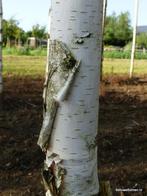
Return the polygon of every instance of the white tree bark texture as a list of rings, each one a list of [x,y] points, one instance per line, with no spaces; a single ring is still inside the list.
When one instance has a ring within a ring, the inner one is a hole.
[[[2,5],[2,0],[0,0],[0,96],[1,96],[3,88],[2,77],[2,21],[3,17],[1,16],[3,16]]]
[[[98,101],[99,97],[98,93],[102,43],[102,28],[103,6],[103,0],[52,0],[50,15],[50,31],[49,56],[47,68],[47,75],[44,87],[44,119],[38,142],[39,146],[46,152],[46,158],[43,173],[43,179],[46,190],[46,196],[54,196],[58,195],[65,196],[88,196],[97,195],[99,191],[99,187],[97,171],[97,146],[96,139],[98,127]]]

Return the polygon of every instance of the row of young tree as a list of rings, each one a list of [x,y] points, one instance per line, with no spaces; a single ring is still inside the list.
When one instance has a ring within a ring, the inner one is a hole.
[[[29,36],[30,37],[35,37],[39,39],[46,39],[47,37],[46,27],[41,25],[37,24],[33,26],[32,25],[32,29],[28,31],[24,31],[20,26],[19,28],[19,21],[13,18],[11,18],[8,20],[3,19],[3,46],[12,46],[21,44],[21,45],[25,44]]]
[[[124,12],[117,16],[114,12],[112,15],[106,17],[105,22],[104,39],[105,46],[106,45],[110,45],[119,46],[123,47],[124,46],[129,42],[132,40],[132,29],[131,25],[130,16],[128,12]]]
[[[123,47],[132,41],[132,29],[130,17],[129,12],[125,12],[118,15],[117,16],[114,12],[112,15],[106,17],[104,35],[104,44],[107,45],[112,45],[116,46]],[[15,19],[13,17],[8,20],[3,19],[3,45],[5,46],[10,45],[8,46],[14,45],[25,44],[29,36],[30,37],[35,37],[39,39],[47,39],[47,36],[46,27],[38,24],[34,25],[31,30],[27,31],[25,31],[21,28],[19,26],[19,21]],[[147,48],[147,33],[143,33],[137,36],[137,46],[140,48]]]
[[[131,24],[130,16],[129,12],[125,12],[118,15],[117,16],[114,12],[112,15],[106,17],[104,35],[104,44],[106,45],[110,45],[122,47],[128,45],[128,47],[126,47],[131,49],[131,46],[133,31]],[[137,35],[136,40],[136,44],[137,48],[147,48],[147,33],[141,33]]]

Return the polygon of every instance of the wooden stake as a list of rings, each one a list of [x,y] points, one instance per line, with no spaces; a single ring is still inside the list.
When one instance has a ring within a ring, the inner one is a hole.
[[[105,22],[106,18],[107,4],[107,0],[104,0],[103,3],[103,14],[102,29],[102,34],[104,38],[104,34]],[[102,81],[103,77],[103,64],[104,56],[103,58],[104,54],[104,41],[103,39],[102,46],[102,54],[101,59],[100,74],[100,81]]]
[[[132,50],[131,57],[131,61],[130,70],[129,77],[132,78],[133,77],[134,63],[135,52],[136,42],[136,33],[137,29],[138,17],[139,4],[139,0],[135,0],[135,20],[134,24],[133,37]]]

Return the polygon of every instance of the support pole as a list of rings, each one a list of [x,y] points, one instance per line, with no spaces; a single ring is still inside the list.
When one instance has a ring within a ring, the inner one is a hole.
[[[3,18],[2,15],[3,17],[2,4],[2,0],[0,0],[0,110],[2,106],[2,94],[3,88],[2,73],[2,22]]]
[[[138,17],[139,4],[139,0],[135,0],[135,19],[133,33],[133,41],[132,46],[131,61],[130,70],[129,77],[132,78],[133,77],[134,63],[135,52],[136,42],[136,33],[137,29]]]
[[[106,18],[107,6],[107,0],[103,0],[103,14],[102,29],[102,34],[104,38],[104,31]],[[103,77],[103,67],[104,53],[104,41],[103,39],[102,46],[102,54],[101,59],[100,74],[100,81],[102,81]]]

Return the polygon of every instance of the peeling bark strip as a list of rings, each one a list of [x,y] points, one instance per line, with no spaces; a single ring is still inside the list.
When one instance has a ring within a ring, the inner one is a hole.
[[[3,89],[2,74],[2,14],[3,16],[2,11],[2,0],[0,0],[0,97]]]
[[[42,149],[45,150],[46,155],[45,166],[43,172],[43,179],[46,189],[46,196],[75,196],[79,195],[84,196],[88,196],[97,195],[99,191],[97,171],[97,147],[95,141],[97,135],[98,123],[98,100],[99,70],[101,61],[102,31],[103,0],[52,0],[52,5],[50,11],[50,33],[49,56],[47,68],[47,75],[44,86],[44,92],[43,96],[44,100],[44,119],[38,142]]]
[[[76,36],[74,40],[74,43],[77,44],[83,44],[86,38],[90,38],[92,34],[88,32],[86,32],[86,33],[82,35],[79,37]]]
[[[49,47],[49,58],[48,62],[49,62],[47,73],[48,73],[44,84],[43,101],[44,99],[44,118],[43,123],[38,142],[38,144],[42,149],[42,150],[46,151],[52,131],[53,126],[58,108],[60,105],[60,103],[67,99],[68,96],[76,73],[79,67],[80,63],[80,61],[76,61],[74,57],[66,45],[59,41],[55,40],[50,40]]]
[[[61,161],[62,161],[59,156],[55,154],[47,153],[48,158],[45,163],[43,172],[42,173],[43,180],[45,188],[47,192],[46,191],[46,196],[56,196],[60,195],[61,191],[61,185],[63,181],[63,176],[65,175],[65,171],[60,165]]]
[[[50,40],[49,47],[49,57],[48,61],[46,79],[44,85],[43,99],[44,101],[44,116],[42,128],[40,134],[38,141],[38,145],[42,148],[43,151],[46,151],[49,144],[50,137],[52,133],[52,131],[58,108],[63,101],[66,100],[70,92],[75,75],[80,65],[80,61],[76,61],[74,57],[66,45],[59,41],[55,40]],[[42,173],[43,181],[47,192],[46,193],[47,196],[56,196],[60,194],[60,190],[62,182],[63,176],[65,174],[65,170],[60,165],[61,160],[57,154],[51,153],[47,150],[47,159],[45,163],[44,169]]]

